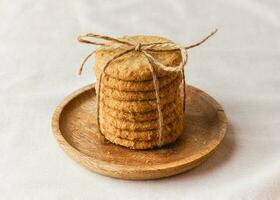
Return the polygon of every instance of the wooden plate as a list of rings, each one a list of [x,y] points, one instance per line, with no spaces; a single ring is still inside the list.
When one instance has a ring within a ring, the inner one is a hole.
[[[96,97],[94,84],[80,89],[69,96],[58,106],[53,115],[52,122],[52,127],[54,135],[62,149],[74,160],[79,164],[95,172],[108,176],[124,179],[153,179],[171,176],[185,171],[197,166],[209,157],[215,150],[221,142],[226,132],[227,124],[226,116],[220,105],[211,97],[202,91],[192,86],[187,86],[186,104],[185,127],[183,134],[174,144],[159,149],[149,150],[133,150],[113,144],[108,141],[98,132],[96,120]]]

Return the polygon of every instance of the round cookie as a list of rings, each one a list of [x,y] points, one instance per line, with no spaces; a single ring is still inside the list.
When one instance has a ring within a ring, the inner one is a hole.
[[[159,142],[157,137],[154,139],[149,141],[137,140],[130,140],[118,137],[117,138],[115,134],[106,133],[108,134],[104,134],[104,137],[110,141],[116,144],[117,144],[133,149],[149,149],[155,147],[157,147]],[[170,133],[163,136],[161,140],[161,146],[169,144],[175,142],[177,138],[181,135],[183,128],[183,123],[178,123],[174,130],[170,131]]]
[[[123,111],[128,112],[147,112],[152,111],[157,109],[157,102],[156,100],[136,101],[122,101],[116,100],[106,96],[102,95],[101,94],[100,100],[109,107],[114,109]],[[162,107],[163,106],[176,100],[180,98],[180,94],[178,90],[177,89],[176,95],[169,96],[165,98],[162,98],[160,103]]]
[[[100,107],[106,114],[118,119],[133,122],[143,122],[158,119],[158,111],[156,110],[142,113],[138,113],[126,112],[114,109],[109,107],[105,104],[101,102]],[[170,103],[169,103],[162,107],[162,111],[163,117],[165,117],[175,110],[175,109],[180,106],[177,103],[174,102]]]
[[[100,109],[100,119],[102,119],[102,123],[109,124],[117,128],[125,130],[134,131],[142,131],[158,129],[159,127],[159,123],[158,119],[150,121],[140,122],[131,122],[118,119],[111,116],[103,112],[102,113],[102,109]],[[174,110],[175,111],[171,113],[163,119],[163,124],[168,124],[172,122],[177,120],[180,115],[182,115],[183,111],[182,109],[178,107],[178,108]]]
[[[152,100],[156,99],[155,91],[136,92],[132,92],[120,91],[119,90],[110,88],[103,85],[102,84],[101,91],[102,95],[104,95],[112,98],[117,100],[124,101],[133,101],[138,100],[136,101],[148,100]],[[159,90],[159,94],[160,98],[165,98],[170,95],[175,95],[177,89],[182,81],[182,79],[180,76],[173,81],[164,87],[163,87]]]
[[[159,130],[157,129],[153,130],[139,131],[131,131],[117,128],[109,124],[105,124],[101,123],[100,127],[103,135],[108,135],[108,134],[119,138],[136,141],[145,141],[158,140],[159,132]],[[173,131],[181,127],[183,123],[183,119],[184,118],[180,117],[178,119],[163,126],[163,130],[162,134],[165,135],[173,134],[172,133]]]
[[[102,84],[113,89],[116,89],[120,91],[129,91],[133,92],[146,91],[154,91],[154,85],[153,80],[141,81],[124,81],[119,79],[113,78],[108,75],[104,73],[103,79],[102,80]],[[159,78],[158,77],[159,87],[160,88],[164,87],[174,81],[179,76],[181,76],[181,73],[173,73],[165,77]]]
[[[150,63],[144,54],[141,52],[134,50],[112,61],[105,71],[111,77],[123,80],[132,81],[139,81],[152,80],[152,74],[149,67]],[[96,56],[94,70],[96,77],[99,77],[101,70],[107,62],[117,55],[121,53],[126,50],[122,48],[111,50],[105,48],[101,48],[96,52]],[[153,58],[164,65],[169,66],[177,66],[181,61],[181,56],[180,51],[147,51]],[[127,41],[131,41],[132,40],[141,44],[158,43],[170,42],[171,41],[163,37],[153,36],[127,36],[119,39]],[[168,72],[155,65],[154,68],[157,77],[164,77],[171,73]]]
[[[154,85],[153,80],[141,81],[126,81],[111,77],[105,73],[102,79],[102,85],[104,85],[113,89],[116,89],[120,91],[129,91],[133,92],[140,91],[154,91]],[[164,87],[175,80],[179,76],[181,76],[181,73],[171,73],[171,74],[165,77],[159,78],[161,77],[158,77],[159,87],[160,88]]]

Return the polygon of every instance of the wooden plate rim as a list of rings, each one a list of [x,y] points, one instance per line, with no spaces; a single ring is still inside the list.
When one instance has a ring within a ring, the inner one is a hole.
[[[126,165],[111,163],[104,161],[95,159],[81,152],[70,144],[64,137],[60,130],[59,123],[60,117],[63,110],[67,105],[70,102],[75,98],[87,91],[93,89],[95,93],[95,84],[90,84],[79,89],[73,92],[64,99],[56,108],[53,114],[51,122],[51,126],[53,131],[54,136],[63,150],[68,154],[69,154],[72,159],[77,160],[73,156],[78,158],[79,160],[84,159],[90,160],[93,165],[99,169],[106,170],[112,170],[116,171],[120,170],[125,171],[129,173],[129,171],[134,172],[141,172],[165,170],[170,170],[173,168],[181,168],[187,165],[191,165],[194,163],[199,162],[205,159],[214,152],[219,145],[222,141],[225,135],[227,128],[227,118],[225,113],[223,109],[219,103],[209,95],[201,90],[193,86],[189,85],[187,87],[191,87],[198,94],[202,97],[207,99],[210,104],[214,107],[217,107],[218,117],[219,121],[223,122],[220,130],[219,139],[216,144],[211,146],[213,148],[207,148],[198,154],[179,160],[168,163],[160,164],[155,164],[150,166],[140,167],[133,165]],[[108,169],[108,165],[110,165],[110,169]],[[135,151],[134,149],[130,151]]]

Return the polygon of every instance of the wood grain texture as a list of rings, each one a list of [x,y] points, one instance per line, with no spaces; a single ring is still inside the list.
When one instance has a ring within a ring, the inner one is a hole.
[[[186,103],[185,126],[183,134],[174,144],[166,146],[162,148],[150,150],[131,150],[127,148],[113,144],[108,141],[98,132],[96,120],[96,96],[93,84],[80,89],[69,96],[58,106],[53,115],[52,122],[52,127],[54,135],[62,149],[76,162],[90,170],[100,174],[117,178],[138,180],[162,178],[170,176],[184,172],[198,165],[207,159],[215,150],[221,142],[226,132],[227,126],[227,118],[221,106],[211,97],[202,91],[192,86],[186,86]]]

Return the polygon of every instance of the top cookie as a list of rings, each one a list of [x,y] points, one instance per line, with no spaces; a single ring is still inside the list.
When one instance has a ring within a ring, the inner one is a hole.
[[[105,73],[114,78],[115,78],[127,81],[139,81],[152,80],[152,75],[149,67],[150,63],[142,52],[136,51],[132,51],[112,61],[105,71]],[[181,60],[181,56],[179,51],[170,51],[154,52],[148,51],[156,60],[164,65],[169,66],[174,66],[179,64]],[[114,56],[124,51],[123,49],[107,50],[102,48],[96,52],[96,56],[94,70],[95,76],[99,77],[101,71],[101,67]],[[161,42],[170,42],[166,38],[155,36],[127,36],[119,38],[126,41],[130,41],[132,40],[142,44],[145,44]],[[161,69],[157,66],[154,66],[157,77],[163,77],[169,75],[172,73],[179,73],[177,72],[167,72]]]

